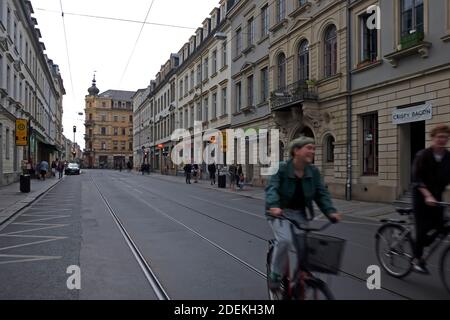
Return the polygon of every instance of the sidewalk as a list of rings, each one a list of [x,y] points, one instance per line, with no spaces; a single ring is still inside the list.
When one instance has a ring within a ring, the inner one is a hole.
[[[339,211],[345,215],[377,221],[388,218],[398,218],[399,216],[395,211],[396,206],[392,204],[367,202],[352,200],[354,201],[348,201],[340,199],[333,199],[333,203]],[[218,191],[230,193],[245,197],[256,199],[264,201],[265,197],[264,187],[244,186],[243,190],[232,191],[227,183],[227,189],[218,188],[217,184],[211,187],[209,180],[200,180],[196,185],[191,178],[192,186],[197,186],[201,188],[212,189]],[[150,177],[167,181],[181,183],[185,183],[185,179],[184,176],[173,176],[161,175],[153,172]],[[320,213],[320,211],[315,205],[315,211]]]
[[[20,193],[20,187],[19,182],[14,183],[4,187],[0,187],[0,226],[13,216],[19,211],[28,206],[39,198],[43,194],[59,182],[62,181],[57,178],[49,178],[44,181],[33,179],[31,181],[31,193]]]

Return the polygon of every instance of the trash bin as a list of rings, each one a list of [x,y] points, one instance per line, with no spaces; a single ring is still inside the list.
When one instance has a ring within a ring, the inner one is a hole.
[[[27,174],[20,176],[20,191],[24,193],[29,193],[31,188],[30,183],[31,185],[31,176]]]
[[[218,187],[221,188],[226,188],[226,175],[219,175],[218,178]]]

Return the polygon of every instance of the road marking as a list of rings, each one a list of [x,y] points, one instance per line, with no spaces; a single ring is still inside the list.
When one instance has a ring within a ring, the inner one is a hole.
[[[31,242],[23,244],[11,246],[5,247],[0,248],[0,251],[12,249],[39,244],[61,240],[68,238],[66,237],[49,237],[49,239],[38,241]]]
[[[23,258],[23,259],[7,261],[0,261],[0,265],[15,263],[24,262],[30,262],[48,260],[55,260],[62,259],[62,257],[60,256],[41,256],[21,255],[6,255],[0,254],[0,258]]]

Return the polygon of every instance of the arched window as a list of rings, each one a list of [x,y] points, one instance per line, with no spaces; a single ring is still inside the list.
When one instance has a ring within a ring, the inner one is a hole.
[[[278,88],[284,88],[286,85],[286,58],[284,54],[282,53],[278,55],[277,64],[277,74],[278,78],[277,80]]]
[[[337,72],[337,35],[336,28],[333,24],[326,29],[325,36],[325,48],[324,46],[325,54],[325,77],[329,77],[335,75]]]
[[[315,139],[313,131],[309,127],[305,126],[296,131],[293,138],[295,139],[301,137],[299,136],[304,136],[309,137]]]
[[[335,140],[333,136],[331,135],[327,135],[324,141],[325,143],[325,162],[330,163],[334,162],[334,154]]]
[[[299,46],[298,53],[298,81],[304,81],[309,79],[309,44],[307,40],[303,40],[300,44]]]

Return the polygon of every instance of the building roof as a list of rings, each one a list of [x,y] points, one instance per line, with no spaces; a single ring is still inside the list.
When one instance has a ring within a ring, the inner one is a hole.
[[[133,97],[136,92],[135,91],[131,91],[111,90],[107,90],[99,95],[100,98],[108,98],[114,100],[129,101],[131,102]]]

